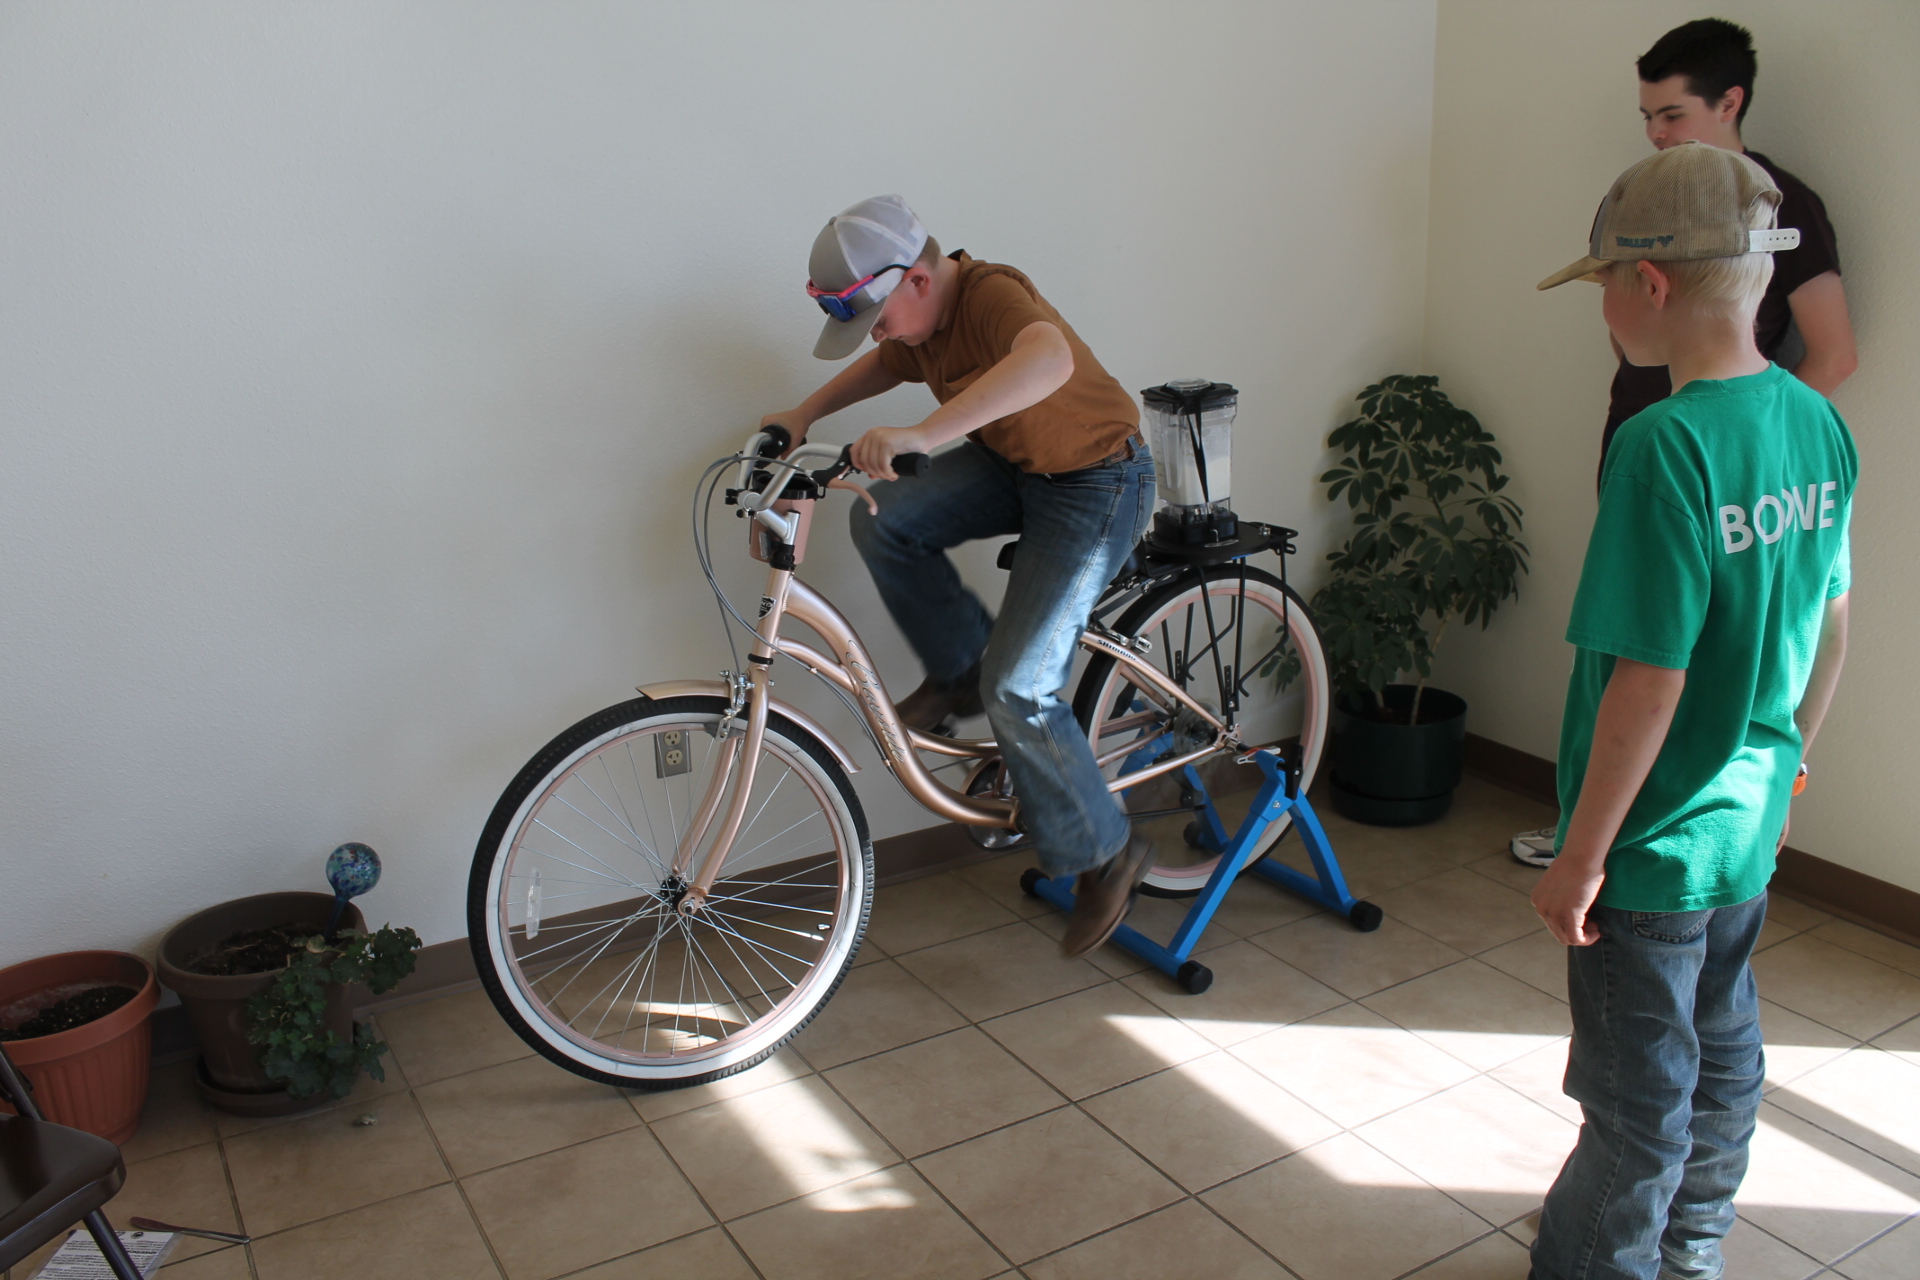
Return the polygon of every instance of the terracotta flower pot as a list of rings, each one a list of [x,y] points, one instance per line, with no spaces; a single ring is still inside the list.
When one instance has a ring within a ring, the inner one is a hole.
[[[135,998],[101,1018],[63,1032],[6,1043],[7,1054],[33,1086],[36,1105],[50,1121],[89,1132],[122,1145],[137,1131],[147,1089],[151,1057],[151,1015],[160,994],[152,967],[139,956],[113,951],[80,951],[39,958],[0,970],[0,1011],[34,995],[63,987],[124,986],[135,988]]]
[[[280,970],[245,975],[208,975],[189,972],[187,966],[233,932],[292,923],[322,933],[335,904],[332,895],[314,892],[284,892],[253,896],[209,908],[185,919],[164,936],[157,955],[160,981],[180,995],[203,1054],[195,1082],[204,1099],[230,1113],[255,1116],[285,1115],[334,1102],[330,1092],[300,1099],[289,1097],[281,1083],[268,1078],[261,1063],[261,1047],[247,1041],[247,1001],[270,986]],[[342,1042],[351,1042],[354,1030],[347,986],[329,986],[326,1025]],[[366,921],[356,905],[349,904],[339,925],[364,931]]]

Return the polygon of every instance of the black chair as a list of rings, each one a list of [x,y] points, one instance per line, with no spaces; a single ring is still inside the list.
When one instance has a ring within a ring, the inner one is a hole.
[[[125,1169],[118,1146],[92,1134],[44,1121],[31,1097],[31,1086],[20,1076],[0,1046],[0,1094],[19,1114],[0,1117],[0,1271],[13,1266],[76,1223],[84,1222],[119,1280],[141,1280],[141,1275],[100,1209],[119,1191],[125,1180]]]

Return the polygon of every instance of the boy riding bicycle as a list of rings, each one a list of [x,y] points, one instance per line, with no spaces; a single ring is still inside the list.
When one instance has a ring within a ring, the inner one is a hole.
[[[1151,862],[1151,843],[1131,831],[1071,710],[1059,696],[1091,609],[1146,529],[1155,497],[1153,461],[1139,435],[1135,402],[1020,271],[957,252],[947,256],[897,195],[861,201],[829,221],[813,244],[808,290],[828,317],[813,354],[822,359],[844,359],[871,333],[876,345],[794,408],[765,417],[802,440],[814,421],[910,381],[925,382],[940,406],[913,427],[871,429],[852,446],[852,463],[874,478],[878,515],[853,507],[852,535],[887,608],[923,663],[927,679],[897,707],[904,725],[928,732],[951,717],[986,713],[1019,798],[1020,824],[1048,876],[1078,875],[1075,915],[1061,946],[1070,957],[1088,953],[1113,934]],[[946,552],[964,541],[1022,534],[997,620],[961,581]],[[895,484],[894,457],[929,451],[964,435],[968,442],[936,458],[924,479]]]

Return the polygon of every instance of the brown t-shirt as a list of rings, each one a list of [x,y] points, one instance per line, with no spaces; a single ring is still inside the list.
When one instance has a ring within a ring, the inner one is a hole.
[[[1071,347],[1074,369],[1066,384],[1032,406],[989,423],[968,435],[1030,473],[1055,474],[1089,467],[1119,451],[1138,426],[1138,408],[1129,394],[1105,371],[1082,340],[1021,272],[1009,266],[974,260],[962,250],[948,255],[959,264],[958,295],[949,323],[916,347],[889,338],[877,345],[882,365],[903,380],[925,383],[938,401],[944,405],[1010,353],[1015,336],[1035,321],[1048,321],[1058,327]]]

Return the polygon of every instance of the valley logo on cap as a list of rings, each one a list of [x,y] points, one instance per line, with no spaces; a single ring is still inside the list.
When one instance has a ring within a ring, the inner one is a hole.
[[[900,195],[885,195],[861,201],[829,220],[814,242],[810,256],[808,292],[829,316],[812,354],[823,360],[840,360],[857,349],[879,317],[880,306],[914,264],[929,237],[925,229]]]
[[[1797,249],[1801,238],[1799,229],[1753,229],[1756,205],[1763,202],[1776,211],[1783,196],[1765,170],[1742,154],[1690,140],[1653,154],[1620,174],[1600,206],[1590,232],[1589,254],[1539,283],[1542,291],[1573,280],[1589,278],[1611,261],[1686,261]]]

